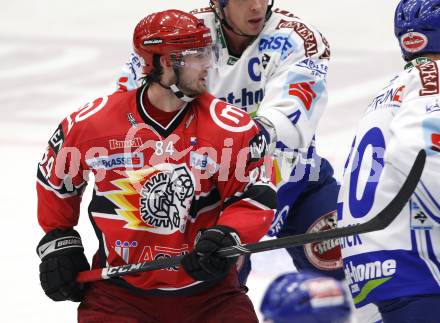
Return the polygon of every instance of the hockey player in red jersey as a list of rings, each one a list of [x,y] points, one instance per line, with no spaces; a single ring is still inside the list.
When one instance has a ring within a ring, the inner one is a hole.
[[[272,221],[276,204],[275,190],[267,170],[264,142],[255,123],[241,110],[206,93],[206,75],[216,56],[209,30],[195,16],[176,10],[169,10],[146,16],[135,28],[133,39],[134,49],[143,61],[146,84],[139,89],[96,99],[65,119],[50,138],[48,147],[38,167],[38,220],[45,233],[36,250],[41,259],[40,280],[45,293],[55,301],[72,300],[81,302],[78,311],[78,322],[224,322],[229,321],[258,322],[251,302],[239,285],[233,259],[215,256],[215,251],[222,247],[258,241],[267,231]],[[93,259],[92,267],[114,266],[185,254],[181,267],[132,275],[83,286],[75,281],[77,273],[89,268],[79,233],[73,229],[78,221],[81,196],[91,172],[95,178],[94,194],[89,207],[89,215],[99,240],[99,249]]]

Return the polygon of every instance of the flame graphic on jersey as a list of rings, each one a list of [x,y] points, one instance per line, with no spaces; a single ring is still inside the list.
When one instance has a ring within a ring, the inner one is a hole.
[[[111,183],[115,186],[121,189],[119,192],[114,192],[106,194],[105,197],[108,199],[118,207],[116,210],[117,214],[121,216],[128,223],[123,227],[136,230],[149,230],[153,228],[142,221],[139,214],[139,198],[141,190],[145,181],[154,174],[162,170],[156,167],[152,167],[152,168],[133,171],[124,171],[126,177],[112,181]]]

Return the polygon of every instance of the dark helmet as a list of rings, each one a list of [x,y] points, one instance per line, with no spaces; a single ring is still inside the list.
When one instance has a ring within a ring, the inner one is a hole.
[[[394,22],[395,24],[395,34],[398,39],[404,59],[408,60],[417,55],[425,53],[440,53],[440,0],[401,0],[396,9]]]
[[[299,322],[304,323],[337,323],[348,322],[351,312],[347,296],[341,282],[329,277],[309,272],[303,272],[299,273],[294,273],[284,274],[280,276],[271,283],[264,294],[260,310],[265,320],[275,323]]]

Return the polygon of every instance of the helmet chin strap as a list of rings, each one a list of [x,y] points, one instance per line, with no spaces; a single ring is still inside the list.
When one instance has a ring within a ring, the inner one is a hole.
[[[196,98],[194,97],[190,97],[185,95],[180,89],[177,85],[178,84],[180,79],[179,77],[179,73],[177,69],[173,68],[174,71],[176,75],[177,81],[169,86],[167,86],[163,84],[159,81],[158,84],[162,87],[166,89],[171,90],[176,97],[182,101],[187,102],[187,103],[191,102]]]
[[[171,84],[169,88],[174,94],[177,98],[183,101],[188,103],[193,101],[196,98],[194,97],[189,97],[184,94],[178,87],[176,84]]]

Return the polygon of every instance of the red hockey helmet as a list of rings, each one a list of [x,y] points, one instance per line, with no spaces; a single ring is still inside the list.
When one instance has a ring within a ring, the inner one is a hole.
[[[171,59],[171,54],[190,49],[205,48],[212,45],[212,40],[210,30],[199,20],[194,16],[188,13],[178,10],[168,10],[151,14],[142,19],[137,25],[134,31],[133,38],[133,45],[135,53],[143,59],[143,71],[145,75],[149,74],[153,68],[153,55],[156,54],[166,56]]]

